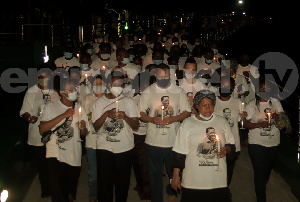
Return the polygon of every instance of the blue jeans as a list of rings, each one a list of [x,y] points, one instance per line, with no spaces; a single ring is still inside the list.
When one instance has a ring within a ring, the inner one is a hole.
[[[88,180],[90,195],[89,194],[89,199],[97,199],[97,162],[96,153],[96,149],[88,148],[86,148],[87,155],[88,161]]]
[[[163,164],[165,163],[167,174],[170,180],[173,176],[173,170],[172,166],[173,154],[172,148],[165,148],[147,145],[148,168],[149,178],[151,190],[151,201],[158,202],[163,202]],[[176,192],[172,189],[170,184],[168,184],[166,188],[166,193],[169,195],[176,195]]]

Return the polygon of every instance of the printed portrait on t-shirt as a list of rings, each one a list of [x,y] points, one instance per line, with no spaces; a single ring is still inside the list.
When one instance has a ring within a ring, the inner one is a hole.
[[[119,142],[121,141],[117,139],[118,132],[119,134],[124,127],[124,123],[122,119],[117,119],[107,118],[103,125],[104,131],[106,134],[107,132],[106,140],[110,142]]]
[[[161,105],[159,105],[159,106],[155,111],[155,117],[162,117],[162,113],[163,113],[163,117],[169,117],[174,115],[174,110],[172,106],[170,106],[170,100],[169,96],[162,96],[161,99]],[[169,128],[168,126],[164,126],[158,125],[155,127],[160,128]]]
[[[194,96],[193,92],[188,92],[187,94],[188,100],[191,106],[193,106],[193,100]]]
[[[234,122],[232,118],[231,117],[231,109],[227,108],[224,108],[223,111],[223,116],[227,121],[229,123],[230,127],[233,127],[234,126]]]
[[[74,129],[71,125],[73,120],[73,117],[69,117],[69,118],[57,131],[57,144],[66,142],[67,141],[71,139],[72,137],[73,139],[74,133]]]
[[[199,166],[210,166],[215,165],[212,159],[214,159],[218,151],[217,145],[215,128],[211,127],[207,127],[209,128],[206,128],[206,136],[204,140],[198,144],[197,151],[197,156],[201,158],[199,164]]]

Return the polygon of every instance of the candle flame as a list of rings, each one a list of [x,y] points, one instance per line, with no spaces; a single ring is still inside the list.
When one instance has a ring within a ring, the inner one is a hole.
[[[117,105],[119,101],[117,99],[116,103]]]
[[[269,117],[271,114],[270,112],[267,113]]]
[[[161,109],[164,110],[164,106],[162,106]]]
[[[216,140],[219,141],[219,138],[217,134],[216,136]]]
[[[242,105],[244,105],[244,102],[242,102]]]
[[[82,108],[80,106],[79,110],[79,114],[81,114]]]

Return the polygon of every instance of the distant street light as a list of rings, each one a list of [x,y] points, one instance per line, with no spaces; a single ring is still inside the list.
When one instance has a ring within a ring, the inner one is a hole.
[[[241,0],[239,0],[239,4],[243,4],[243,1]]]

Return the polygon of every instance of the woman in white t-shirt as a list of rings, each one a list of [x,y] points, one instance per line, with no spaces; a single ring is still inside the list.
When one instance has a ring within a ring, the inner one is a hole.
[[[234,139],[228,122],[222,117],[214,114],[214,107],[216,102],[216,98],[213,92],[206,90],[201,90],[194,96],[194,106],[197,111],[197,113],[189,118],[185,119],[181,125],[176,138],[175,144],[173,148],[174,154],[173,167],[174,165],[173,177],[171,183],[173,190],[182,189],[181,202],[212,201],[231,201],[231,195],[227,185],[226,156],[231,154],[235,147]],[[179,176],[180,169],[183,169],[182,178],[182,183]]]
[[[96,74],[95,79],[92,80],[92,85],[93,93],[92,93],[88,95],[84,98],[82,103],[87,112],[88,115],[91,132],[87,135],[85,145],[87,154],[88,162],[88,166],[89,188],[90,194],[89,196],[90,202],[94,202],[97,201],[97,166],[96,149],[97,133],[94,129],[91,122],[92,112],[93,106],[96,100],[104,94],[106,89],[105,84],[103,80],[101,75],[97,75]]]
[[[41,198],[45,199],[50,196],[50,191],[48,173],[46,158],[45,157],[46,153],[46,149],[45,145],[41,141],[41,136],[39,132],[39,128],[40,118],[42,114],[44,108],[47,102],[53,101],[58,99],[58,94],[53,90],[48,88],[48,84],[49,78],[51,74],[51,70],[43,68],[44,69],[39,70],[38,84],[33,86],[28,89],[25,95],[20,113],[21,117],[29,123],[27,144],[33,146],[35,151],[37,162],[39,178],[41,186]]]
[[[124,86],[124,77],[122,73],[113,71],[109,77],[112,81],[108,85],[110,92],[97,99],[93,107],[92,114],[92,122],[95,130],[98,131],[97,138],[97,165],[98,173],[97,171],[98,181],[98,201],[113,201],[114,195],[115,194],[116,201],[126,201],[128,194],[132,163],[132,150],[134,146],[134,140],[133,131],[138,129],[139,125],[139,121],[138,119],[139,115],[136,104],[132,98],[126,97],[122,94]]]
[[[54,89],[59,95],[61,99],[47,103],[43,111],[40,121],[39,129],[41,134],[51,130],[57,130],[50,136],[50,140],[46,144],[46,155],[49,174],[49,178],[51,189],[52,201],[59,202],[71,201],[76,200],[76,196],[78,180],[80,174],[81,160],[81,137],[85,137],[89,133],[85,109],[75,102],[77,98],[77,92],[75,89],[75,85],[69,80],[67,76],[61,75],[56,75],[53,80],[54,82]]]
[[[270,97],[272,90],[271,85],[262,81],[260,81],[259,85],[256,89],[256,99],[248,103],[246,108],[247,116],[245,122],[245,128],[249,128],[248,139],[249,144],[248,149],[249,153],[252,163],[254,171],[254,178],[257,201],[266,201],[266,185],[269,179],[272,168],[275,161],[276,155],[280,142],[280,131],[276,125],[279,113],[283,113],[283,109],[280,103],[277,99]]]

